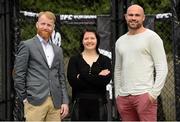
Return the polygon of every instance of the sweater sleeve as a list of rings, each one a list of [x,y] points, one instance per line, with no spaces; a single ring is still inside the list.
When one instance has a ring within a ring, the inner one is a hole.
[[[166,78],[168,71],[166,56],[164,48],[162,39],[156,34],[155,34],[150,43],[150,49],[152,57],[154,62],[155,70],[155,80],[152,90],[150,92],[151,96],[152,96],[156,99],[160,94],[161,91],[164,86]]]
[[[119,78],[122,76],[120,76],[122,68],[121,70],[122,67],[121,66],[122,61],[121,56],[118,50],[118,43],[117,41],[115,48],[115,59],[114,74],[114,79],[115,93],[115,97],[119,96],[118,95],[118,91],[120,88],[120,83],[121,79]]]
[[[67,75],[68,81],[71,87],[75,89],[82,88],[86,86],[86,83],[81,80],[78,78],[77,77],[78,73],[79,74],[78,60],[79,60],[77,56],[72,56],[74,57],[71,57],[68,64]]]
[[[91,74],[87,74],[83,73],[80,75],[80,79],[87,81],[88,83],[98,87],[105,86],[110,82],[112,76],[111,65],[111,60],[107,57],[100,55],[102,56],[101,60],[99,60],[98,64],[100,65],[94,65],[93,69],[92,70],[91,68],[92,72]],[[102,76],[98,74],[102,71],[100,70],[105,70],[103,69],[108,69],[110,72],[111,73],[105,76]]]

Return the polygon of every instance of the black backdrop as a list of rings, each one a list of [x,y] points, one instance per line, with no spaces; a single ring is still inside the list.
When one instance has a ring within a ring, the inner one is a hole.
[[[13,118],[12,114],[14,99],[13,84],[12,77],[12,73],[14,58],[14,50],[15,34],[16,36],[19,34],[15,33],[19,30],[16,27],[17,20],[16,17],[17,8],[15,7],[18,7],[18,0],[0,0],[0,43],[0,120],[12,120]]]

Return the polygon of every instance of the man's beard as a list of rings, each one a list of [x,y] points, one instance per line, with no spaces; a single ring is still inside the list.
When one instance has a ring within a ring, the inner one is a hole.
[[[132,22],[128,22],[127,24],[130,29],[138,29],[143,26],[141,25],[143,24],[138,23],[134,23],[136,24],[132,26],[131,23]]]
[[[40,30],[37,30],[37,32],[43,39],[47,40],[51,37],[52,31],[48,31],[42,30],[38,29]]]

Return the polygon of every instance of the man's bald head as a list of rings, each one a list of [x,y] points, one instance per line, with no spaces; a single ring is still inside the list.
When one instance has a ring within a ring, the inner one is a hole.
[[[130,11],[135,11],[133,10],[139,11],[143,16],[144,14],[144,9],[140,6],[136,4],[129,6],[126,13],[128,13]]]

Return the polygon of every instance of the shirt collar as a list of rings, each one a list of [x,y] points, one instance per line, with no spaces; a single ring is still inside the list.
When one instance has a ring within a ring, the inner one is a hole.
[[[48,43],[38,34],[37,35],[37,36],[41,43],[45,44],[52,44],[50,42],[52,41],[48,41]]]

